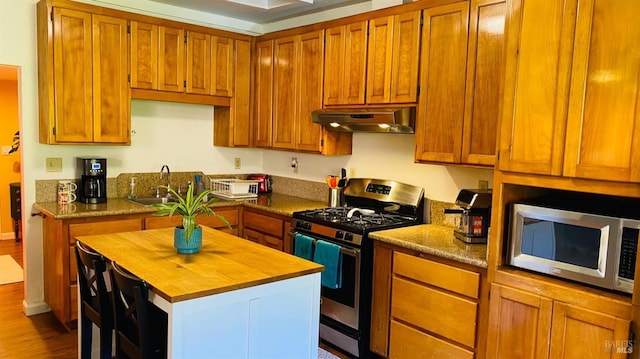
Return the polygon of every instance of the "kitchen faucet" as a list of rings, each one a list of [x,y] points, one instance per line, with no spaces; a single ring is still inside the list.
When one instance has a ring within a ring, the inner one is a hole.
[[[171,176],[169,167],[166,164],[162,166],[160,173],[160,179],[163,179],[163,172],[166,167],[167,177],[167,190],[166,197],[170,197],[171,195],[170,189],[171,187]]]

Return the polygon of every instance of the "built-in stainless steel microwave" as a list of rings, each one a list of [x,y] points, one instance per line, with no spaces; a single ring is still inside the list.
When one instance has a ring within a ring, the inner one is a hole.
[[[628,293],[632,293],[638,242],[640,230],[640,221],[587,213],[523,204],[513,204],[511,217],[509,263],[514,266],[600,287]]]

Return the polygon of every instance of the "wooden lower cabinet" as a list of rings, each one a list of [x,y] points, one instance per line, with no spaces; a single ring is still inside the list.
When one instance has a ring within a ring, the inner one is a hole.
[[[490,313],[487,352],[487,358],[507,358],[511,359],[532,358],[626,358],[626,344],[629,337],[630,320],[601,312],[606,303],[602,303],[591,308],[570,304],[534,293],[498,284],[491,284],[491,292]],[[631,303],[628,310],[631,312]]]
[[[380,245],[376,242],[374,253],[374,270],[371,333],[370,349],[379,355],[390,358],[471,358],[484,357],[481,333],[485,332],[482,325],[486,310],[486,272],[482,269],[460,263],[442,261],[436,257],[425,258],[422,254]]]
[[[282,251],[291,253],[290,242],[284,238],[288,238],[287,233],[290,227],[290,218],[288,217],[253,209],[244,208],[243,219],[243,238],[247,239],[260,244]]]
[[[68,329],[76,328],[76,320],[78,316],[77,307],[77,271],[74,248],[76,242],[75,238],[79,236],[122,232],[139,230],[143,229],[143,216],[114,216],[106,217],[59,220],[46,216],[43,221],[43,244],[44,288],[45,300],[58,320]]]
[[[160,228],[173,227],[181,224],[181,216],[171,216],[156,217],[148,214],[79,218],[58,220],[48,216],[43,219],[43,248],[44,286],[45,300],[58,320],[69,330],[76,328],[78,315],[77,270],[75,255],[75,238],[79,236],[104,234]],[[198,223],[236,235],[239,233],[239,211],[237,207],[216,208],[216,212],[224,217],[231,224],[230,229],[216,216],[208,217],[204,216],[198,217]]]

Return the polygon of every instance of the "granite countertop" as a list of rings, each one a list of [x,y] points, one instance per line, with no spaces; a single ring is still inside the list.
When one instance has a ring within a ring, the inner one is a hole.
[[[41,212],[56,219],[63,219],[118,215],[150,213],[157,211],[157,209],[151,206],[145,206],[120,198],[108,198],[106,203],[96,204],[85,204],[76,202],[65,205],[61,205],[56,202],[36,202],[33,206],[32,212]],[[291,216],[293,212],[310,209],[326,207],[326,203],[275,193],[261,194],[257,198],[245,200],[229,200],[221,199],[213,204],[213,207],[240,206],[241,205],[262,210],[269,212],[286,216]]]
[[[455,238],[453,234],[453,227],[430,224],[423,224],[414,226],[371,232],[370,237],[377,240],[423,253],[449,259],[483,268],[487,268],[487,244],[467,244]]]

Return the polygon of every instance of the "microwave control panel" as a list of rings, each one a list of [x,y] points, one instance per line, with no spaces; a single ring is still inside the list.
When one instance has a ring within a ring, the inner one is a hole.
[[[620,253],[620,258],[618,276],[626,279],[633,280],[634,278],[638,241],[640,229],[624,227],[623,229]]]

